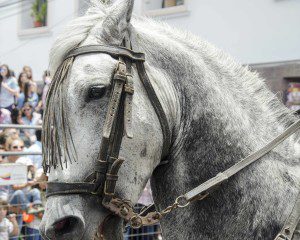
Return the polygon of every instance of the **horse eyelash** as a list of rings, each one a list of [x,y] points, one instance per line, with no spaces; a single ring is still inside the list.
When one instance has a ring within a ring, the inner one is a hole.
[[[93,86],[89,89],[88,94],[88,100],[94,100],[99,99],[105,96],[107,91],[107,87],[103,85],[99,85],[97,86]]]

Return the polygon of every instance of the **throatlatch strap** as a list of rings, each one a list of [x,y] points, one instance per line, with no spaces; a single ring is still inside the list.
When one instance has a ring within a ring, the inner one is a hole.
[[[168,120],[160,102],[157,96],[149,78],[146,72],[145,67],[143,62],[137,62],[136,64],[139,76],[143,84],[148,96],[157,115],[162,129],[164,141],[163,144],[162,158],[167,156],[171,142],[171,132],[169,127]]]

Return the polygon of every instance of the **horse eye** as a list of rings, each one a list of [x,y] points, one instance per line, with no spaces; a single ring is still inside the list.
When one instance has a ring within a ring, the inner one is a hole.
[[[94,86],[89,89],[89,93],[88,95],[89,99],[99,99],[104,96],[106,91],[106,87],[104,86]]]

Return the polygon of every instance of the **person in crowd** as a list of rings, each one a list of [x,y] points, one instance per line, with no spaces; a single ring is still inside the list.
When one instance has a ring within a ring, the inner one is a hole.
[[[27,66],[24,66],[23,68],[23,72],[26,73],[27,77],[30,81],[33,81],[33,76],[31,67]]]
[[[11,69],[10,70],[10,75],[15,78],[16,78],[15,73],[15,71]]]
[[[7,157],[0,155],[0,164],[7,163],[8,163]],[[4,153],[5,151],[4,147],[0,146],[0,153]],[[0,197],[1,199],[1,195]]]
[[[1,132],[0,133],[0,148],[1,150],[5,150],[5,146],[7,146],[5,144],[7,140],[7,136],[3,131]]]
[[[36,92],[36,89],[32,82],[28,81],[24,83],[24,90],[23,92],[19,94],[18,103],[18,108],[21,109],[24,105],[25,102],[31,103],[29,104],[34,108],[38,105],[39,99],[39,98]]]
[[[45,84],[43,90],[42,96],[43,110],[45,107],[46,103],[46,99],[47,93],[49,89],[51,81],[50,71],[46,70],[44,73],[43,77],[44,83]]]
[[[43,206],[38,208],[33,208],[28,211],[28,215],[31,215],[31,218],[29,217],[30,220],[26,222],[25,237],[26,235],[25,240],[42,240],[42,239],[39,233],[39,226],[43,216],[44,210]],[[45,179],[43,171],[43,169],[39,169],[36,171],[35,180],[39,183],[38,188],[42,191],[44,191],[46,187],[46,183],[47,179]]]
[[[15,128],[5,128],[3,131],[4,135],[5,133],[6,139],[6,143],[8,139],[8,138],[13,139],[13,140],[19,138],[19,134],[20,134],[19,130],[18,130]]]
[[[25,151],[32,152],[42,152],[42,146],[41,139],[42,131],[40,130],[36,130],[36,141]],[[34,165],[37,170],[42,169],[42,155],[29,155],[31,156],[27,156],[30,158]]]
[[[7,201],[1,200],[0,201],[0,239],[3,240],[7,240],[11,237],[16,236],[18,236],[19,232],[18,224],[16,219],[16,215],[15,214],[11,214],[7,216],[8,209],[9,207]]]
[[[22,116],[22,112],[18,109],[20,108],[15,107],[17,108],[14,108],[11,112],[11,123],[14,124],[19,124],[19,122]]]
[[[7,160],[11,163],[17,163],[26,165],[28,169],[28,179],[27,183],[22,184],[18,185],[12,185],[12,187],[7,189],[1,189],[2,193],[6,190],[10,204],[13,206],[13,211],[19,214],[17,217],[18,224],[21,231],[22,226],[22,222],[23,222],[21,213],[25,211],[33,211],[33,209],[39,211],[43,210],[40,190],[37,188],[32,188],[33,186],[37,186],[38,184],[35,178],[35,171],[36,171],[30,158],[23,156],[22,157],[16,156],[9,156]],[[9,142],[7,150],[11,152],[23,152],[25,145],[21,138],[13,140],[8,139],[7,141]]]
[[[42,240],[42,238],[39,232],[39,227],[43,216],[44,210],[37,210],[36,212],[32,213],[33,217],[32,220],[27,222],[25,230],[25,240]]]
[[[25,72],[27,76],[27,78],[33,85],[36,92],[37,92],[37,84],[34,80],[33,77],[32,68],[28,66],[24,66],[23,68],[23,72]]]
[[[18,98],[19,92],[19,88],[16,80],[13,76],[12,78],[8,65],[4,65],[6,64],[0,66],[0,106],[1,108],[5,108],[10,111],[15,107],[16,99]]]
[[[9,137],[8,137],[6,141],[5,150],[11,152],[19,152],[23,151],[25,147],[22,139],[18,137],[17,138]],[[11,155],[13,156],[8,156],[8,162],[11,163],[16,163],[16,162],[20,156],[16,155]]]
[[[11,124],[11,112],[8,110],[4,108],[0,108],[0,124]]]
[[[23,107],[22,110],[23,117],[19,120],[19,124],[25,125],[29,125],[33,126],[40,125],[42,120],[41,119],[41,114],[37,113],[33,111],[33,108],[30,103],[26,102]],[[25,129],[21,131],[21,138],[26,142],[26,146],[29,146],[36,141],[35,130],[36,129]]]
[[[27,74],[25,72],[21,72],[19,75],[18,80],[18,84],[20,91],[20,92],[24,92],[24,86],[25,82],[27,82],[30,80],[27,78]]]

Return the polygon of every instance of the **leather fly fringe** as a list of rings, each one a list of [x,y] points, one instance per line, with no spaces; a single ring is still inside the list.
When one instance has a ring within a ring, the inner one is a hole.
[[[43,164],[44,172],[50,172],[51,167],[56,168],[60,165],[63,170],[63,166],[67,167],[67,163],[69,160],[71,164],[73,159],[75,162],[77,159],[77,154],[74,145],[72,137],[68,120],[68,113],[66,103],[66,97],[65,80],[67,79],[69,71],[73,63],[74,58],[68,58],[61,65],[57,70],[53,78],[49,89],[47,95],[46,106],[43,118],[43,135],[42,139],[43,153]]]

